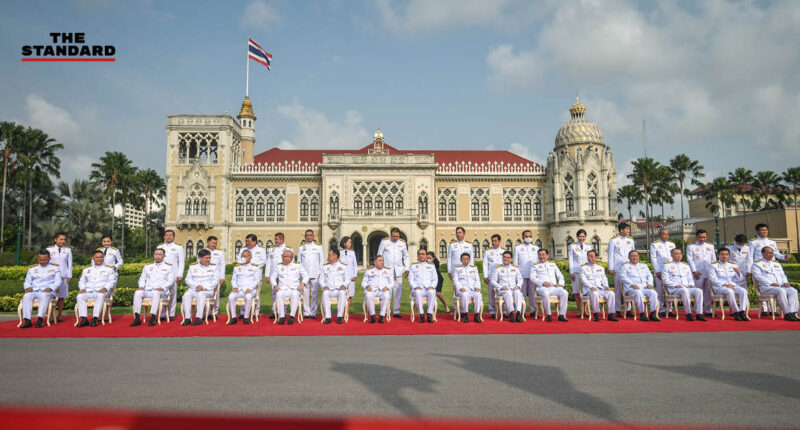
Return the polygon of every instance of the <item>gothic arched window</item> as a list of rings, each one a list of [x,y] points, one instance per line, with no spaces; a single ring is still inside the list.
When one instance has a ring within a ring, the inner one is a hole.
[[[446,258],[447,254],[447,245],[446,240],[442,239],[439,244],[439,259]]]
[[[423,192],[420,193],[418,200],[418,205],[419,213],[422,214],[428,214],[428,198],[427,193],[423,191]]]
[[[473,255],[475,259],[477,259],[481,258],[481,249],[480,242],[476,239],[475,239],[472,244],[473,245],[474,255]]]
[[[185,259],[188,260],[194,258],[194,245],[192,241],[188,240],[185,245]]]

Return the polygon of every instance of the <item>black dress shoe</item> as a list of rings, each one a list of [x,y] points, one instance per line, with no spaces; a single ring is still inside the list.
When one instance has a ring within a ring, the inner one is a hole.
[[[464,316],[463,318],[462,316],[462,322],[465,323],[469,323],[469,318],[468,316]]]
[[[378,322],[382,324],[385,322],[385,319],[383,315],[380,315],[378,319]]]
[[[37,320],[36,325],[35,323],[35,328],[42,328],[44,325],[44,321],[42,317],[38,317]]]
[[[341,317],[337,317],[336,322],[338,324],[343,324],[343,318]]]
[[[279,317],[278,323],[279,325],[283,325],[285,321],[285,317],[281,317],[280,319]]]
[[[33,325],[30,319],[24,319],[24,321],[20,328],[31,328]]]
[[[193,326],[198,326],[202,324],[203,322],[203,320],[199,318],[195,317],[192,323]]]
[[[739,312],[735,312],[737,313],[733,313],[733,317],[735,321],[742,321],[742,318]]]
[[[645,322],[649,321],[649,319],[646,314],[647,313],[642,312],[641,314],[640,312],[639,319],[641,321],[645,321]]]
[[[433,315],[431,314],[427,314],[427,323],[433,323]]]
[[[609,320],[607,321],[617,322],[620,320],[613,314],[609,314],[607,318]]]
[[[704,316],[707,317],[713,317],[714,315],[714,314],[710,312],[708,312],[704,313]]]
[[[653,314],[651,314],[649,318],[649,321],[659,322],[661,321],[659,317],[657,315]]]
[[[622,317],[622,312],[620,311],[616,311],[615,316],[618,317]]]
[[[275,319],[275,314],[273,313],[272,312],[269,316],[270,319]]]
[[[552,322],[553,320],[552,321],[552,316],[550,315],[546,315],[546,321],[548,322]]]
[[[148,322],[148,326],[154,326],[157,324],[158,320],[158,319],[155,315],[151,315],[151,316]]]
[[[98,324],[98,319],[97,317],[93,317],[91,321],[90,327],[96,327]]]
[[[694,318],[692,314],[691,313],[687,313],[686,316],[686,320],[689,321],[694,321]]]
[[[495,319],[496,318],[496,314],[492,313],[491,312],[490,317],[491,319]]]
[[[503,318],[505,319],[509,319],[510,318],[510,314],[503,314]]]
[[[244,318],[243,320],[243,324],[246,325],[250,325],[251,323],[249,318]]]
[[[191,325],[191,320],[187,318],[188,319],[184,319],[181,323],[181,326],[187,326]]]
[[[479,323],[481,322],[480,315],[481,314],[476,313],[474,316],[474,321]]]
[[[761,314],[762,317],[771,316],[771,312],[766,312],[762,311]]]
[[[393,318],[402,319],[402,315],[398,313],[394,313],[396,314],[393,314]]]
[[[138,314],[134,317],[134,319],[130,325],[132,327],[138,326],[142,324],[141,320]]]
[[[293,325],[295,321],[295,317],[294,316],[290,316],[288,321],[288,325]]]
[[[418,322],[419,323],[425,323],[425,319],[424,315],[419,315]]]
[[[56,322],[61,323],[65,322],[64,321],[64,320],[60,315],[56,320]]]
[[[696,317],[697,320],[700,321],[707,321],[707,320],[704,315],[700,314],[699,313]]]
[[[565,315],[559,315],[558,317],[558,321],[563,322],[568,322],[568,320]]]
[[[89,322],[87,318],[85,317],[81,317],[78,324],[77,323],[77,327],[82,327],[89,326]]]
[[[532,319],[536,319],[536,312],[530,312],[530,316]]]
[[[233,319],[232,317],[229,323],[232,324],[237,324],[238,320],[238,318],[237,317],[233,317]]]
[[[669,312],[668,316],[672,318],[676,317],[678,315],[674,312]]]
[[[795,317],[791,314],[785,314],[784,317],[785,320],[790,321],[797,321],[797,318]]]
[[[516,312],[515,322],[522,322],[523,314],[522,312]]]
[[[599,321],[599,313],[593,313],[592,317],[592,321]]]
[[[631,311],[627,311],[626,313],[626,317],[629,318],[633,318],[634,316],[633,312]]]
[[[327,318],[323,320],[323,324],[329,324],[331,321],[331,319],[329,318]]]
[[[318,319],[317,318],[317,316],[315,315],[311,315],[313,316],[309,316],[308,318],[314,320]]]
[[[376,317],[375,315],[371,315],[369,321],[370,324],[374,324],[376,321]]]

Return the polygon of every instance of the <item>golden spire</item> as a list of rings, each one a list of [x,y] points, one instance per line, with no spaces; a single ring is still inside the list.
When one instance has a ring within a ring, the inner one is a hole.
[[[576,101],[574,105],[573,104],[569,111],[573,119],[576,118],[581,118],[585,115],[586,110],[585,106],[581,104],[577,95],[576,96]]]
[[[374,140],[380,139],[382,140],[384,136],[383,135],[383,134],[379,127],[376,132],[375,132],[373,136]]]
[[[252,105],[250,101],[249,96],[245,96],[242,106],[237,118],[241,119],[242,118],[246,118],[255,120],[257,119],[253,112]]]

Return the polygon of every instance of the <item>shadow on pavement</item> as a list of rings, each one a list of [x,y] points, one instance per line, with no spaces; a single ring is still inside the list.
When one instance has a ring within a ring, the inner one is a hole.
[[[418,408],[402,395],[402,390],[406,388],[421,392],[432,393],[437,391],[432,387],[438,381],[425,376],[388,366],[363,363],[340,363],[334,362],[331,370],[347,375],[360,383],[405,415],[416,416],[422,415]]]

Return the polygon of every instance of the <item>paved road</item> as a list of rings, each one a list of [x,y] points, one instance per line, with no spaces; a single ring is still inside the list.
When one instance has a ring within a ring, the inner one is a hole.
[[[0,339],[0,365],[3,388],[0,403],[130,407],[154,409],[292,414],[375,415],[499,417],[534,419],[632,421],[636,422],[800,426],[800,374],[796,365],[800,349],[800,334],[796,331],[779,332],[555,335],[394,336],[262,338],[56,339]]]

